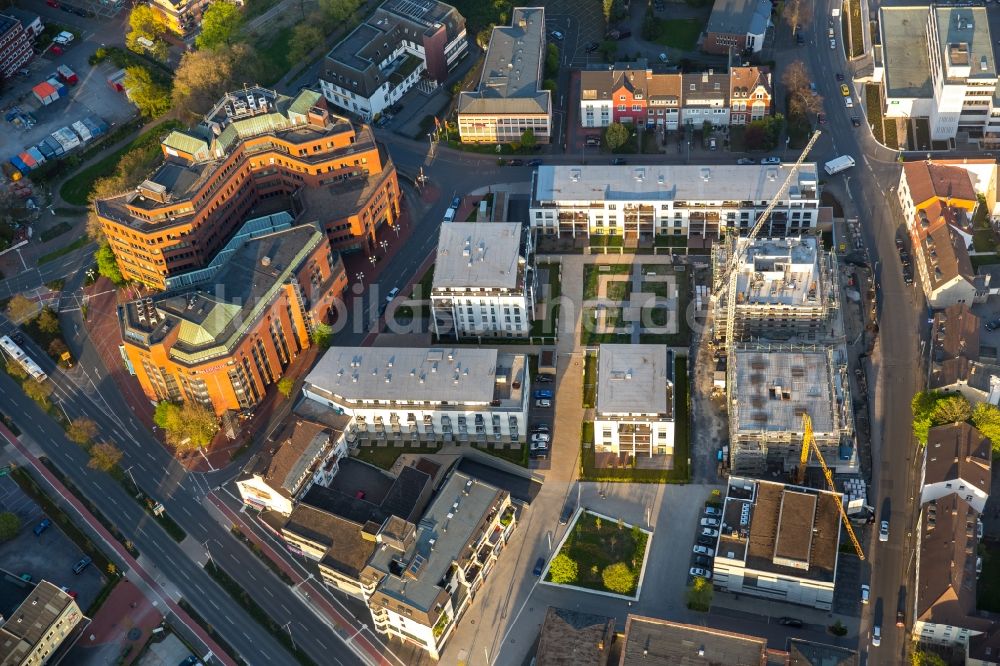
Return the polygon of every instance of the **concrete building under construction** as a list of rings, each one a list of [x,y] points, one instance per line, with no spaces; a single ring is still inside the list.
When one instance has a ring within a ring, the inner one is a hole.
[[[811,419],[816,443],[830,468],[842,473],[853,472],[857,467],[846,350],[840,346],[808,346],[771,344],[745,344],[734,350],[728,370],[728,381],[731,389],[730,410],[730,462],[733,474],[760,475],[769,470],[790,471],[798,466],[804,433],[803,415],[808,414]]]
[[[794,340],[808,342],[829,338],[838,306],[838,292],[834,275],[835,262],[831,253],[825,252],[814,237],[747,240],[741,237],[736,244],[738,258],[734,326],[734,340]],[[722,296],[716,300],[716,337],[724,337],[728,303],[725,293],[728,286],[720,283],[727,278],[728,252],[723,244],[718,244],[714,257],[715,293]]]

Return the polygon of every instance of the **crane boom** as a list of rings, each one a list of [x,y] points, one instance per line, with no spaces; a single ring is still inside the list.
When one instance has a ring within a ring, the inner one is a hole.
[[[841,519],[851,541],[860,559],[864,562],[865,558],[863,550],[856,536],[845,511],[840,493],[835,488],[832,473],[826,464],[824,458],[815,441],[811,420],[809,414],[803,414],[803,428],[804,436],[802,446],[801,461],[797,477],[799,485],[804,479],[805,469],[811,449],[820,464],[828,487],[833,494]]]
[[[747,236],[747,242],[741,245],[745,248],[755,239],[779,201],[785,196],[800,168],[821,134],[817,129],[813,134],[797,160],[790,170],[779,190],[770,201],[767,207],[761,212]],[[729,256],[728,280],[724,280],[719,284],[728,283],[726,318],[725,344],[728,349],[732,350],[735,325],[735,312],[736,290],[741,246],[737,238],[732,241]]]

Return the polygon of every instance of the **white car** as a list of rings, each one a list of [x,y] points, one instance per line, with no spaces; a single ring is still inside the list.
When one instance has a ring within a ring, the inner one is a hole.
[[[720,523],[719,519],[711,518],[702,518],[699,524],[703,527],[710,527],[715,528],[719,527]]]
[[[531,443],[546,443],[550,441],[550,435],[543,433],[536,433],[531,435]]]
[[[557,30],[554,30],[549,33],[549,35],[551,38],[558,41],[563,41],[564,37],[563,33]]]
[[[530,451],[547,451],[548,447],[548,442],[532,442],[530,445]]]
[[[702,529],[700,535],[704,537],[715,538],[719,537],[719,530],[706,527]]]
[[[75,38],[72,32],[65,31],[61,31],[53,40],[54,43],[62,45],[67,45],[73,42]]]
[[[854,105],[851,97],[847,97],[846,96],[845,101],[846,108],[853,108]]]
[[[868,605],[870,597],[870,586],[864,583],[861,587],[861,602]]]
[[[710,516],[718,517],[722,515],[722,510],[717,507],[706,506],[704,510],[705,515]]]
[[[876,647],[880,645],[881,639],[881,630],[879,625],[875,625],[873,630],[872,639],[872,645]]]
[[[393,288],[386,297],[386,303],[391,303],[398,295],[400,291],[399,288]]]
[[[887,542],[889,538],[889,523],[886,519],[880,522],[879,535],[879,542]]]
[[[761,165],[780,165],[782,160],[778,157],[772,156],[761,159]]]
[[[704,555],[710,557],[714,557],[714,550],[709,547],[701,545],[695,545],[693,548],[693,553],[700,555]]]
[[[693,567],[689,570],[689,574],[694,577],[699,577],[711,580],[711,571],[701,568],[697,567]]]
[[[830,47],[831,49],[835,49],[836,47],[836,40],[834,39],[830,39]]]
[[[547,399],[539,399],[535,401],[535,406],[541,408],[551,408],[551,401]]]

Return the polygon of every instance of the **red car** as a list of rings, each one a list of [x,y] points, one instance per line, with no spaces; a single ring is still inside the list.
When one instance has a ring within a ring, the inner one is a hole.
[[[61,55],[65,52],[62,47],[58,45],[52,45],[49,50],[50,53],[54,55]]]
[[[51,7],[55,8],[59,8],[60,6],[59,2],[56,0],[46,0],[46,4]]]

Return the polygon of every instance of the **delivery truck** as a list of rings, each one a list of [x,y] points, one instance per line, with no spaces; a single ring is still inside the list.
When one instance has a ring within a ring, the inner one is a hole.
[[[855,166],[855,162],[854,158],[848,155],[842,155],[826,163],[824,166],[825,171],[830,175],[834,175],[854,166]]]

